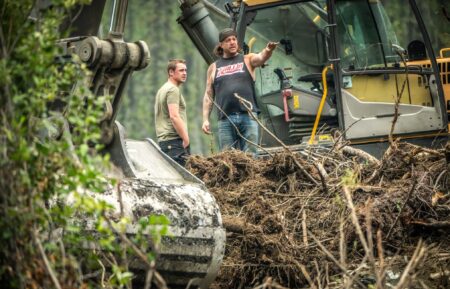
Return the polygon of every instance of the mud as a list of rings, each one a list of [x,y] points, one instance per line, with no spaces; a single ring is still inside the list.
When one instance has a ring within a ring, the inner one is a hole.
[[[146,246],[140,250],[157,252],[156,261],[156,269],[169,288],[185,288],[189,284],[194,287],[208,288],[218,270],[218,264],[223,257],[225,244],[225,230],[221,227],[220,210],[213,196],[208,192],[202,183],[171,184],[138,178],[120,180],[116,186],[112,186],[103,194],[95,196],[97,200],[103,200],[115,208],[106,216],[117,222],[122,217],[126,217],[131,221],[124,229],[123,235],[126,235],[130,240],[136,238],[141,233],[147,236]],[[148,267],[146,256],[142,252],[143,256],[130,254],[127,263],[128,269],[134,273],[133,283],[136,288],[144,288]],[[164,215],[169,219],[168,236],[162,235],[160,242],[154,243],[153,230],[159,230],[160,226],[153,226],[139,233],[140,219],[151,215]],[[84,228],[88,231],[96,233],[96,228],[89,216],[80,216],[80,221],[85,223]],[[118,237],[125,238],[118,233]],[[117,256],[119,260],[123,256]]]
[[[225,257],[214,288],[250,288],[261,286],[296,288],[304,287],[329,288],[342,288],[352,284],[358,287],[373,285],[378,281],[380,286],[388,287],[399,282],[412,288],[446,288],[450,283],[448,272],[450,265],[450,237],[450,217],[449,168],[446,159],[450,146],[445,150],[430,150],[403,143],[393,143],[378,164],[362,155],[336,148],[326,152],[311,149],[300,154],[288,152],[276,155],[267,159],[255,159],[239,151],[229,151],[209,157],[191,156],[186,167],[204,182],[219,204],[227,234],[227,243]],[[421,256],[413,254],[419,241],[423,239],[423,251]],[[405,272],[410,278],[402,281],[401,274]],[[421,263],[407,265],[412,260]],[[352,205],[356,220],[352,217]]]

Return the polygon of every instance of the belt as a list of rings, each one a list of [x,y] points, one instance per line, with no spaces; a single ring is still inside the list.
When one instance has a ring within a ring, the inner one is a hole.
[[[158,141],[159,144],[164,144],[176,142],[182,142],[182,139],[180,138],[177,138],[173,139],[161,141]]]

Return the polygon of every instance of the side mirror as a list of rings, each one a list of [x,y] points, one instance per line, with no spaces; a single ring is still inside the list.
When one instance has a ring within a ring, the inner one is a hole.
[[[285,51],[286,55],[288,55],[292,54],[293,49],[292,46],[292,41],[289,39],[281,39],[280,42],[280,44],[284,46]]]

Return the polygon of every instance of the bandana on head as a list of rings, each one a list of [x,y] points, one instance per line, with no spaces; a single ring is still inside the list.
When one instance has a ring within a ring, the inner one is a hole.
[[[224,28],[219,34],[219,42],[223,42],[227,37],[232,36],[237,36],[237,32],[230,28]]]

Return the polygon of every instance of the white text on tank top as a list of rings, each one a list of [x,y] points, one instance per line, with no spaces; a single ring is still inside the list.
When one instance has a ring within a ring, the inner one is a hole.
[[[243,65],[244,67],[244,63],[242,62],[238,63],[232,64],[226,66],[220,67],[218,68],[216,78],[218,78],[222,76],[231,75],[238,73],[242,73],[244,72]]]

